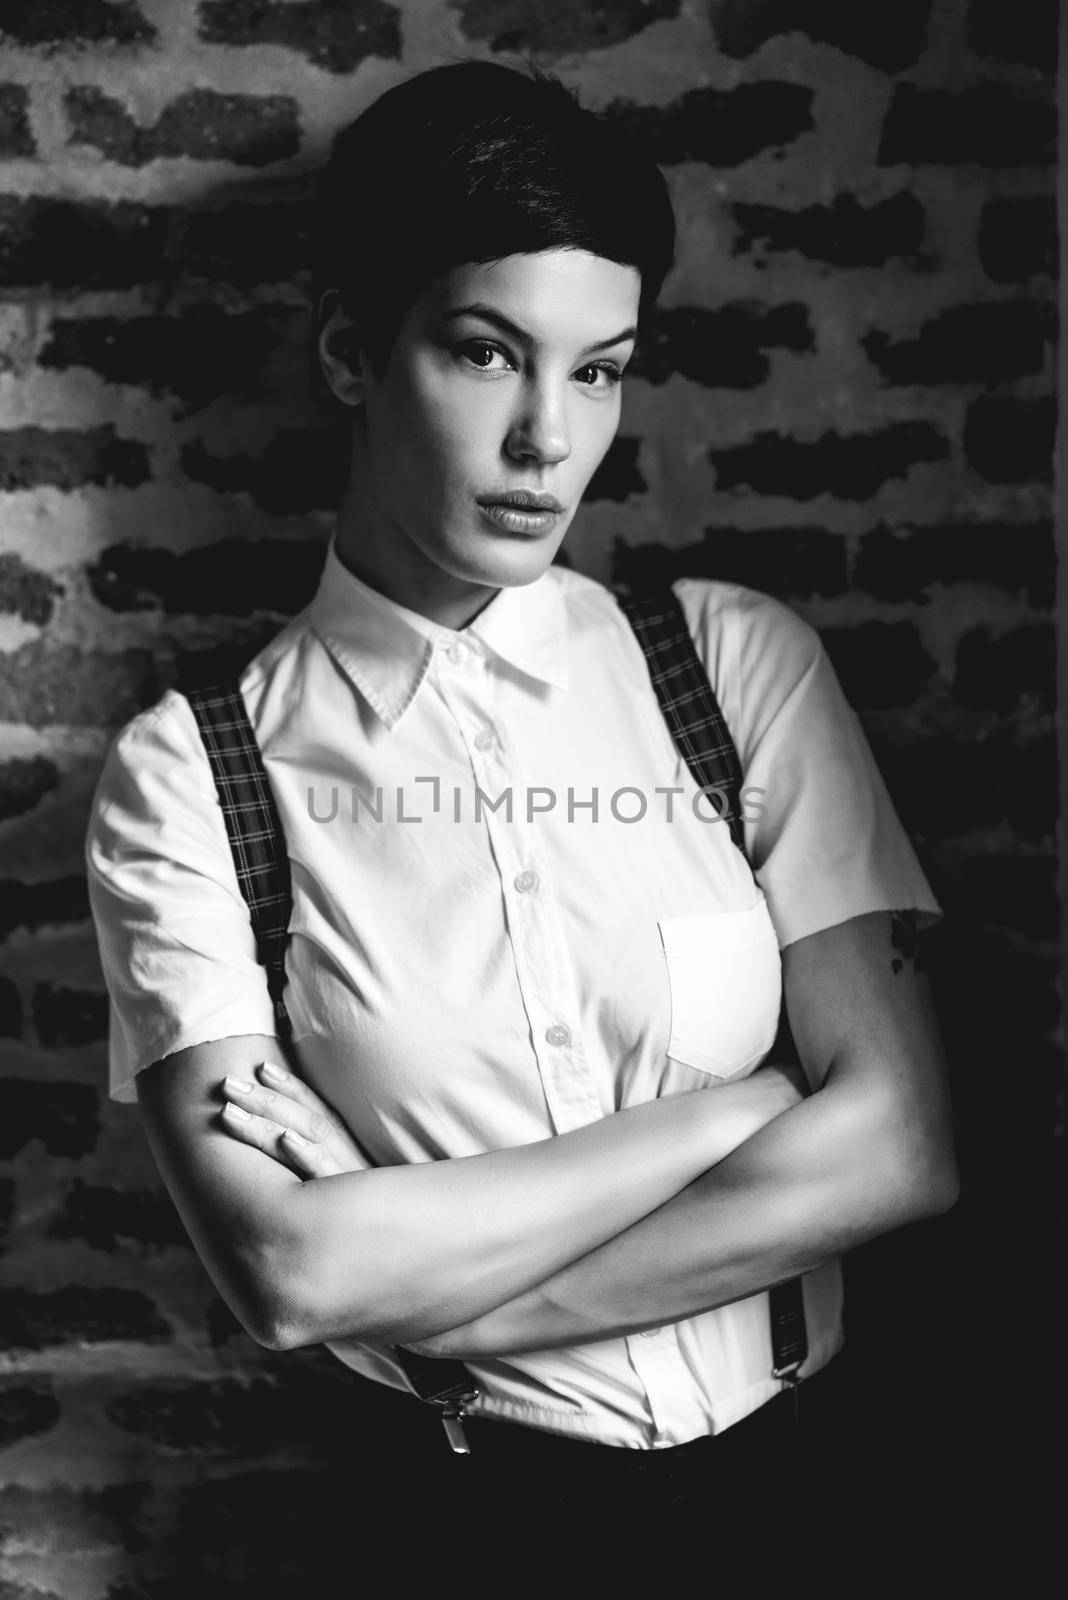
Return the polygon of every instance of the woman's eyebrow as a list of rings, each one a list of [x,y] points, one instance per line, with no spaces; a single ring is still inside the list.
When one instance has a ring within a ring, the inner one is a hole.
[[[447,322],[466,316],[476,316],[493,324],[519,342],[528,346],[534,343],[533,338],[505,315],[489,306],[479,303],[473,303],[444,312],[443,321]],[[628,327],[616,335],[596,342],[586,347],[580,354],[585,356],[637,337],[637,327]]]

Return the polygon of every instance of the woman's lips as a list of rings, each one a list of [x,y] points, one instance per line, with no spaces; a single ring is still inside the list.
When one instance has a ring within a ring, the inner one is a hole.
[[[522,533],[533,533],[544,532],[553,526],[561,513],[550,510],[527,510],[511,505],[498,502],[480,503],[479,508],[483,514],[497,526],[509,532]]]

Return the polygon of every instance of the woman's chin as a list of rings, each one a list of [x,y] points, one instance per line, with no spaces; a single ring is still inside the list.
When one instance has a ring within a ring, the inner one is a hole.
[[[501,534],[488,540],[480,538],[476,547],[465,550],[453,570],[456,574],[476,583],[494,587],[519,586],[536,581],[550,566],[562,540],[555,536],[551,540]]]

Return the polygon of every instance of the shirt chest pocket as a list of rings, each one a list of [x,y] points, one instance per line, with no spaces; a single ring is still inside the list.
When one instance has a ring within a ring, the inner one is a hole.
[[[723,1080],[744,1073],[770,1049],[777,1032],[782,990],[780,951],[764,895],[748,910],[667,918],[658,922],[670,990],[670,1027],[666,1054],[671,1058]]]

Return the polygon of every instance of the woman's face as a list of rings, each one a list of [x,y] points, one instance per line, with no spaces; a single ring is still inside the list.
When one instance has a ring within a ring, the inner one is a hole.
[[[640,287],[639,270],[581,251],[555,250],[460,267],[430,286],[410,309],[399,330],[383,380],[377,382],[364,362],[365,394],[354,437],[353,471],[339,532],[339,552],[361,577],[401,603],[451,627],[463,627],[502,586],[530,584],[550,566],[583,493],[618,429],[621,397],[618,376],[633,351]],[[491,502],[516,490],[551,496],[561,509],[555,514],[524,518],[491,509]]]

